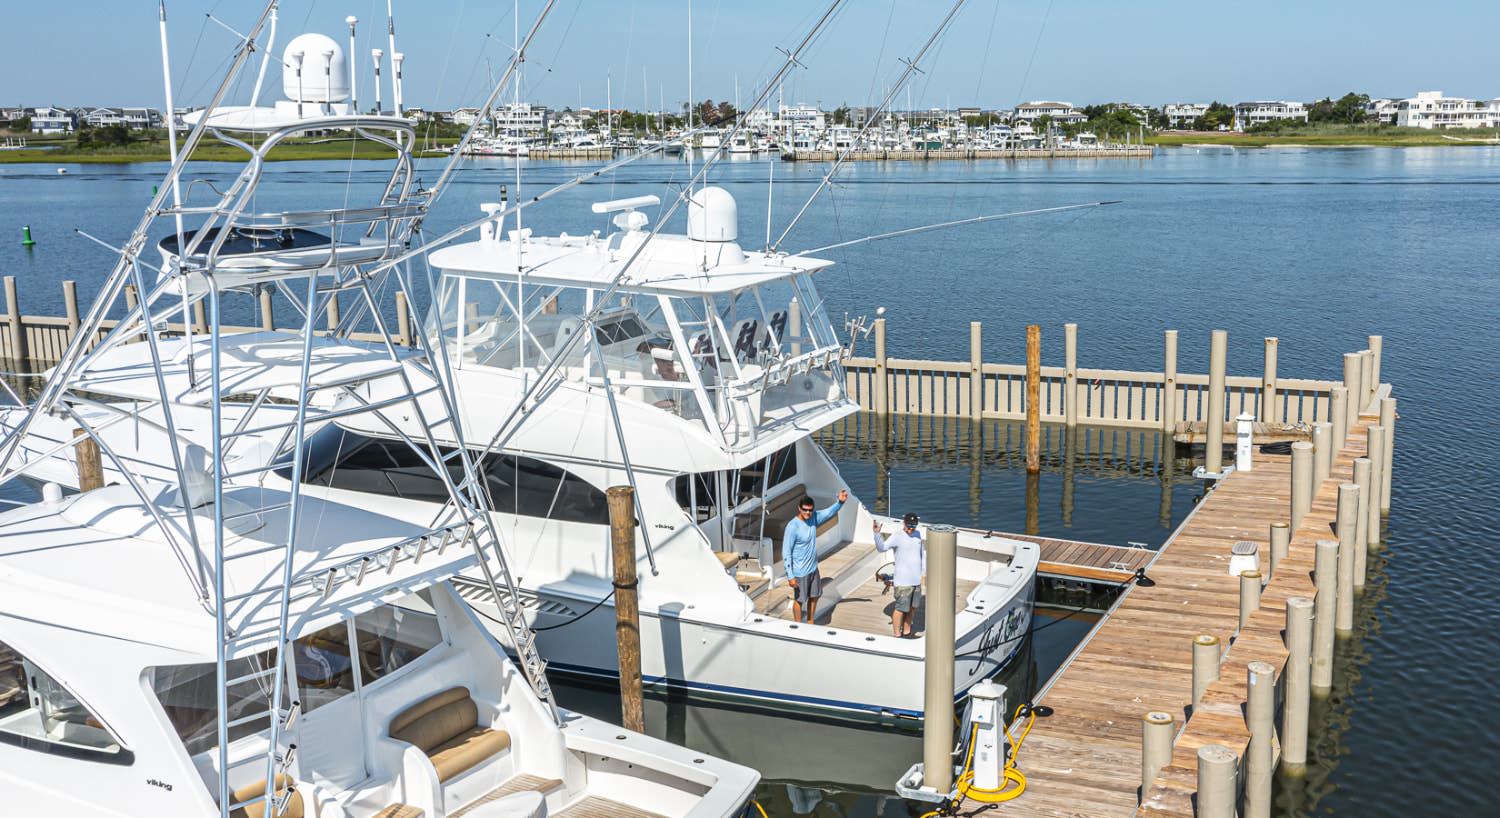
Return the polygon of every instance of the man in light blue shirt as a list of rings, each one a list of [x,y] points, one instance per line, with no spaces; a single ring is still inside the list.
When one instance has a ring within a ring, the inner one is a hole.
[[[847,500],[848,491],[841,489],[836,503],[820,511],[814,511],[816,505],[810,496],[799,499],[796,517],[788,523],[784,531],[782,547],[785,574],[793,593],[793,612],[795,621],[813,623],[818,599],[821,595],[821,578],[818,572],[816,537],[818,527],[836,515]]]
[[[925,544],[918,530],[919,518],[914,512],[904,515],[902,530],[888,538],[882,536],[880,522],[874,522],[874,542],[880,552],[894,550],[894,574],[890,582],[895,586],[895,604],[892,616],[893,634],[898,638],[912,635],[912,626],[919,603],[920,588],[925,576]]]

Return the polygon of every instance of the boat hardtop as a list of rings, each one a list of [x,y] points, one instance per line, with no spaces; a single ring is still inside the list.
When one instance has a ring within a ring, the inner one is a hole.
[[[151,485],[153,504],[149,509],[128,486],[116,485],[16,509],[0,516],[0,579],[7,589],[6,615],[67,625],[126,640],[148,642],[214,661],[214,617],[193,577],[199,573],[206,579],[214,569],[209,554],[196,561],[188,543],[169,543],[161,522],[186,542],[190,523],[206,539],[216,520],[211,503],[192,508],[190,522],[173,486]],[[476,564],[467,529],[452,531],[448,548],[425,527],[366,509],[307,495],[296,535],[288,632],[294,639],[383,604],[393,595],[414,593]],[[225,492],[225,565],[226,617],[238,635],[233,651],[247,656],[275,644],[276,591],[281,581],[281,544],[287,540],[288,511],[259,511],[244,516],[243,509],[273,507],[286,491],[244,486]],[[263,641],[252,637],[259,630],[265,631]]]

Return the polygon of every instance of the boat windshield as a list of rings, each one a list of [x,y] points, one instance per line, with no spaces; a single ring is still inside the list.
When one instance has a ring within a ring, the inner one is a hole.
[[[729,291],[686,292],[687,288],[620,289],[595,312],[598,300],[606,298],[603,288],[516,282],[491,275],[446,271],[436,308],[429,318],[428,333],[441,336],[458,368],[503,370],[525,375],[553,367],[565,381],[610,387],[617,397],[644,404],[686,420],[702,423],[733,447],[749,442],[768,429],[845,399],[840,344],[807,274],[788,276]]]

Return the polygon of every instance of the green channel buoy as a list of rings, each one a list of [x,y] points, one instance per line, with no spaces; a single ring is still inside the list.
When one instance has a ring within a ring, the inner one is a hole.
[[[22,246],[29,247],[35,246],[36,243],[31,234],[31,230],[29,225],[23,226],[23,235]]]
[[[157,195],[158,191],[158,186],[153,184],[152,189],[152,195],[153,197]]]

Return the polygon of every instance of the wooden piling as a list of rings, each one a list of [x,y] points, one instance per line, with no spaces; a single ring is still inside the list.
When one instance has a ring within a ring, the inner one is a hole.
[[[1227,351],[1227,330],[1214,330],[1211,336],[1209,380],[1206,421],[1207,432],[1205,472],[1215,475],[1222,473],[1223,445],[1223,428],[1225,421],[1225,386]]]
[[[1138,800],[1143,800],[1145,793],[1149,791],[1157,775],[1171,760],[1175,719],[1171,713],[1160,711],[1146,712],[1142,718],[1142,765],[1141,788]]]
[[[24,364],[29,358],[26,341],[26,334],[22,323],[17,291],[16,280],[14,276],[4,276],[4,285],[6,303],[10,357],[16,361]]]
[[[1077,380],[1077,323],[1068,323],[1064,325],[1065,335],[1065,361],[1064,396],[1065,425],[1069,427],[1076,426],[1078,421],[1079,390]]]
[[[1194,638],[1192,649],[1192,707],[1195,711],[1203,693],[1211,684],[1219,679],[1220,659],[1219,637],[1209,634],[1201,634]]]
[[[1336,588],[1335,631],[1337,636],[1346,637],[1352,632],[1353,610],[1354,568],[1358,534],[1352,540],[1345,535],[1345,530],[1358,530],[1354,525],[1346,529],[1340,525],[1340,535],[1337,542],[1338,550],[1336,569]],[[1351,484],[1342,484],[1340,488],[1340,507],[1344,506],[1344,497],[1349,496],[1357,496],[1359,489]]]
[[[1289,597],[1285,603],[1287,660],[1283,674],[1284,688],[1281,738],[1281,767],[1283,771],[1295,773],[1305,767],[1307,756],[1309,701],[1309,688],[1313,631],[1314,601],[1303,597]]]
[[[205,301],[201,299],[193,303],[194,329],[195,332],[201,334],[207,333],[208,329],[208,324]]]
[[[1361,570],[1364,566],[1365,560],[1361,554],[1357,538],[1362,527],[1357,520],[1360,490],[1358,484],[1353,482],[1339,484],[1337,496],[1335,527],[1340,547],[1341,559],[1346,548],[1351,556],[1350,570],[1352,587],[1358,588],[1363,586],[1364,580]],[[1352,622],[1352,599],[1349,616]]]
[[[884,318],[877,318],[874,322],[874,353],[875,357],[874,374],[874,412],[878,415],[885,415],[889,412],[888,385],[888,372],[886,340],[886,326]]]
[[[1369,335],[1367,339],[1367,347],[1370,351],[1372,356],[1371,371],[1371,396],[1379,389],[1380,384],[1383,347],[1383,336],[1377,335]]]
[[[1238,758],[1232,749],[1221,745],[1214,744],[1200,747],[1197,752],[1197,818],[1234,818],[1237,792],[1237,772]]]
[[[1175,432],[1177,401],[1177,360],[1178,330],[1166,330],[1164,334],[1164,353],[1163,392],[1161,414],[1163,431],[1169,435]]]
[[[329,332],[333,332],[337,330],[341,318],[339,301],[336,293],[330,296],[327,302],[326,309],[326,314],[327,328]]]
[[[1337,580],[1338,544],[1336,540],[1320,539],[1316,542],[1314,577],[1316,586],[1310,682],[1313,692],[1325,695],[1332,687],[1332,657],[1335,638],[1335,613],[1337,593]]]
[[[970,364],[968,376],[969,394],[969,417],[971,421],[978,422],[982,420],[984,401],[982,346],[982,324],[978,321],[970,321]]]
[[[135,285],[128,284],[124,286],[125,302],[127,310],[134,310],[138,305],[138,295]]]
[[[1292,444],[1290,506],[1290,525],[1294,531],[1300,527],[1303,519],[1310,509],[1316,486],[1313,473],[1314,465],[1313,444],[1306,441],[1297,441]]]
[[[1269,818],[1271,809],[1272,783],[1272,747],[1274,736],[1275,669],[1271,664],[1261,661],[1252,661],[1247,664],[1247,724],[1250,734],[1245,760],[1246,774],[1243,818]]]
[[[398,291],[395,295],[397,321],[398,343],[405,346],[415,346],[415,338],[412,332],[410,313],[409,307],[404,292]]]
[[[1369,529],[1369,510],[1371,494],[1370,479],[1371,469],[1368,458],[1357,458],[1354,463],[1353,476],[1354,513],[1357,518],[1356,525],[1350,527],[1354,530],[1352,576],[1358,578],[1351,580],[1356,587],[1363,588],[1363,572],[1367,571],[1368,552],[1370,548]]]
[[[1378,386],[1373,380],[1374,359],[1373,352],[1369,349],[1365,349],[1360,352],[1360,383],[1363,390],[1359,403],[1359,412],[1363,413],[1368,406]]]
[[[1314,485],[1320,485],[1330,475],[1334,452],[1333,430],[1331,423],[1323,421],[1312,424],[1312,441],[1314,449]]]
[[[923,752],[924,764],[924,785],[946,794],[952,787],[952,755],[954,724],[955,606],[957,529],[947,525],[934,525],[929,528],[927,539],[927,572],[924,696]]]
[[[1335,456],[1345,447],[1348,429],[1347,409],[1349,401],[1347,388],[1343,386],[1335,386],[1330,389],[1329,408],[1329,420],[1333,427],[1332,435],[1333,451]]]
[[[273,310],[273,293],[270,285],[262,285],[257,288],[258,292],[259,309],[261,329],[265,331],[273,331],[275,328]]]
[[[1379,500],[1386,477],[1383,472],[1384,460],[1385,429],[1378,424],[1366,427],[1367,437],[1367,459],[1371,462],[1368,495],[1361,504],[1367,508],[1366,527],[1367,538],[1366,542],[1368,550],[1379,550],[1380,546],[1381,513]],[[1363,577],[1357,577],[1357,583],[1362,585]]]
[[[100,450],[98,444],[82,429],[74,429],[73,433],[76,464],[80,492],[86,492],[103,487],[104,483]]]
[[[612,486],[606,492],[609,513],[616,617],[616,639],[619,662],[622,724],[627,730],[644,732],[636,558],[636,525],[633,490],[630,486]]]
[[[1262,575],[1260,571],[1251,569],[1240,573],[1240,602],[1238,626],[1242,631],[1247,625],[1250,618],[1260,605],[1261,593],[1263,585]]]
[[[1271,524],[1269,533],[1271,577],[1274,579],[1278,565],[1288,556],[1290,543],[1291,529],[1287,522],[1279,521]]]
[[[1383,463],[1379,507],[1381,513],[1388,514],[1391,507],[1391,492],[1393,469],[1394,426],[1396,418],[1396,398],[1387,397],[1380,400],[1380,424],[1384,431],[1384,443],[1382,447]]]
[[[1361,369],[1361,360],[1358,352],[1353,353],[1345,353],[1343,357],[1343,384],[1347,390],[1347,400],[1345,410],[1345,423],[1344,427],[1346,431],[1356,427],[1361,393],[1360,379]]]
[[[1041,329],[1039,325],[1027,325],[1026,332],[1026,467],[1029,473],[1039,473],[1040,469],[1040,384]]]
[[[75,281],[67,280],[62,283],[64,297],[65,319],[67,323],[69,342],[80,329],[80,321],[78,305],[77,286]]]
[[[1263,340],[1265,345],[1261,397],[1261,403],[1259,418],[1262,423],[1281,423],[1282,419],[1276,411],[1278,338],[1274,337],[1267,337]]]

